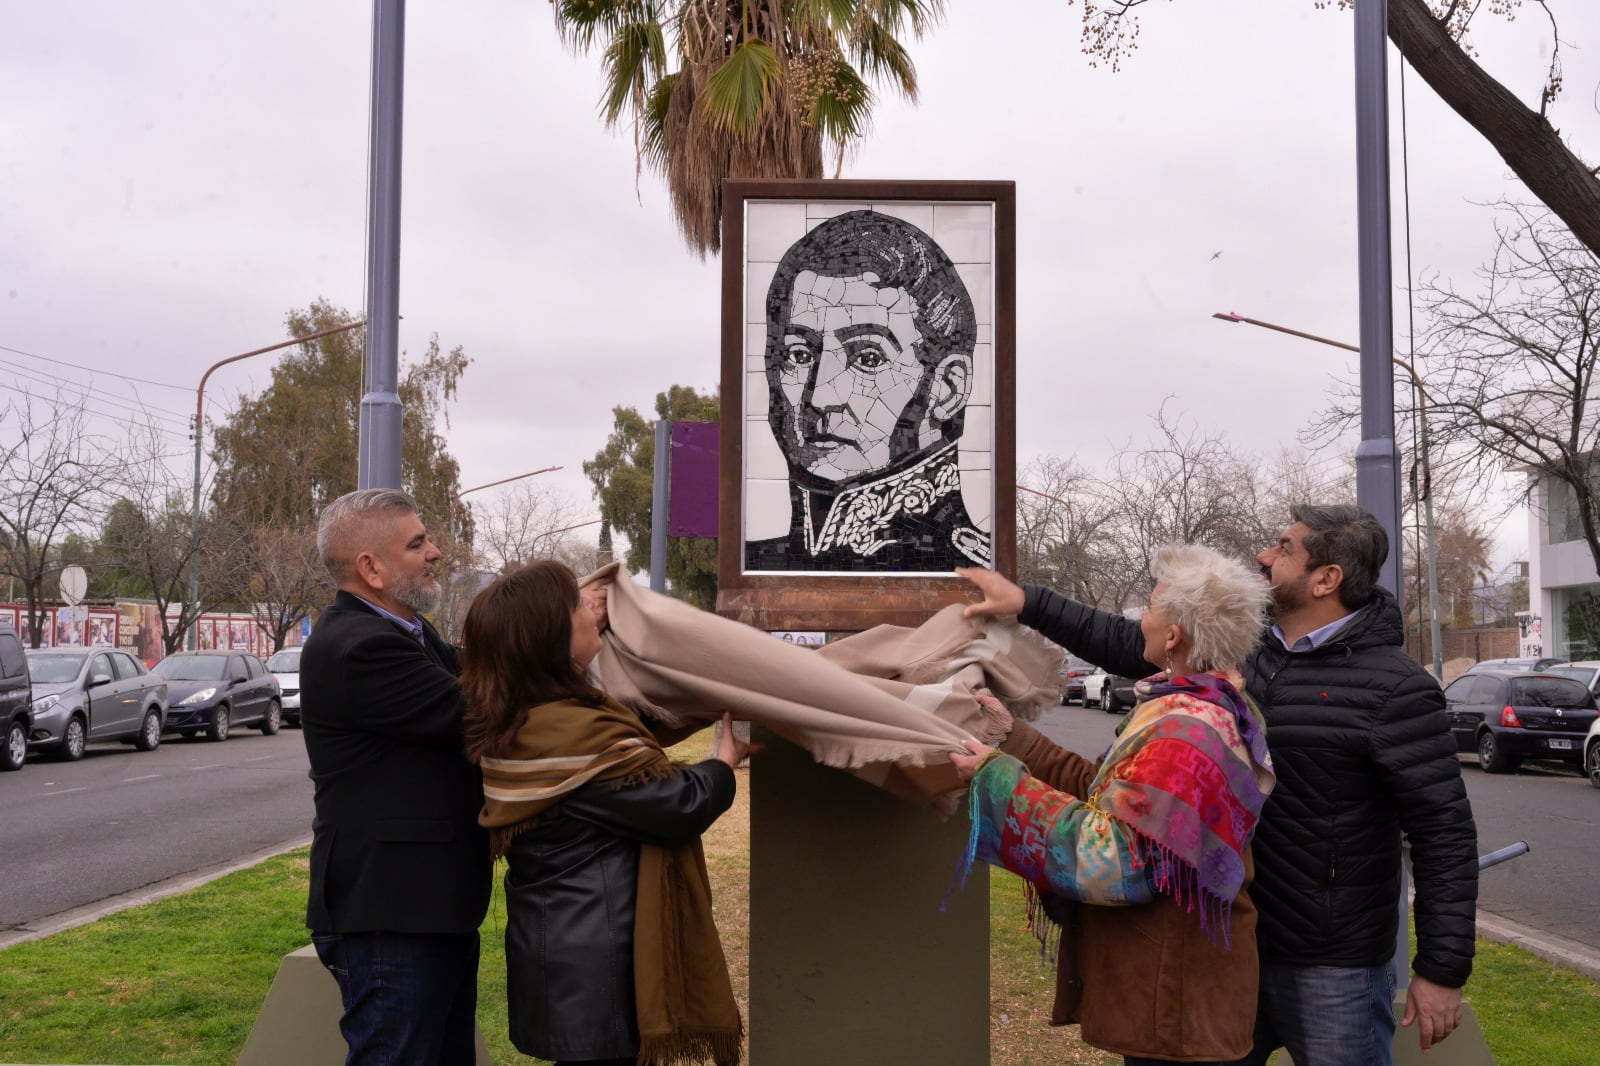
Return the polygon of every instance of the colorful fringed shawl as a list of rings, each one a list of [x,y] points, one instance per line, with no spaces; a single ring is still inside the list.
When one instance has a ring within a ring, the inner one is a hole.
[[[1203,674],[1139,682],[1140,704],[1131,712],[1101,763],[1088,795],[1081,799],[1047,787],[1013,757],[997,752],[982,764],[970,785],[972,832],[966,865],[976,858],[1018,873],[1037,891],[1093,904],[1128,905],[1147,903],[1159,892],[1199,912],[1203,929],[1227,931],[1227,914],[1245,881],[1244,854],[1274,780],[1259,712],[1239,691],[1237,678]]]
[[[641,843],[634,934],[634,979],[641,1066],[673,1066],[709,1060],[721,1066],[736,1066],[742,1055],[743,1026],[712,912],[711,889],[699,839],[673,848]],[[513,838],[569,793],[591,782],[611,782],[618,786],[662,778],[679,771],[634,712],[610,699],[598,707],[571,700],[532,707],[507,757],[480,760],[486,802],[478,821],[490,830],[491,851],[502,856]]]

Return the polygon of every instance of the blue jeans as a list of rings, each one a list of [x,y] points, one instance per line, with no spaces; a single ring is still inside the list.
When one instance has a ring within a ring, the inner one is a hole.
[[[346,1066],[396,1066],[427,1063],[442,1066],[474,1066],[476,1059],[476,1011],[479,941],[477,932],[448,934],[402,934],[377,932],[342,934],[312,934],[318,957],[337,980],[344,1012],[339,1026],[349,1049]]]
[[[1263,1066],[1275,1049],[1286,1047],[1297,1066],[1392,1066],[1396,1019],[1394,1011],[1395,975],[1392,962],[1369,968],[1348,968],[1262,964],[1253,1050],[1235,1066]]]

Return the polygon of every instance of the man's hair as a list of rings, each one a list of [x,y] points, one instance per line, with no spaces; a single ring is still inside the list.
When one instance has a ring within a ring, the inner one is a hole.
[[[1170,622],[1181,627],[1191,640],[1191,665],[1200,670],[1236,670],[1264,629],[1271,589],[1261,572],[1205,546],[1192,544],[1171,544],[1157,550],[1150,571],[1161,589],[1160,599],[1152,599],[1152,607],[1162,608]]]
[[[1309,530],[1303,542],[1308,556],[1308,567],[1338,565],[1344,573],[1338,596],[1343,607],[1353,611],[1365,605],[1374,593],[1381,568],[1389,553],[1388,535],[1371,513],[1355,505],[1324,505],[1300,504],[1291,508],[1291,522],[1304,524]]]
[[[972,354],[976,343],[976,317],[971,297],[948,255],[921,229],[899,218],[867,209],[842,213],[820,223],[787,250],[778,265],[767,294],[768,360],[781,350],[793,285],[800,272],[809,270],[826,277],[851,277],[871,272],[879,277],[873,287],[903,289],[915,302],[914,324],[923,338],[916,355],[925,366],[934,366],[951,353]]]
[[[377,542],[381,536],[376,519],[397,512],[416,514],[420,511],[413,497],[399,489],[373,488],[350,492],[336,499],[325,507],[319,519],[317,541],[319,555],[337,585],[355,577],[354,565],[356,557],[364,551],[374,551],[382,546]]]

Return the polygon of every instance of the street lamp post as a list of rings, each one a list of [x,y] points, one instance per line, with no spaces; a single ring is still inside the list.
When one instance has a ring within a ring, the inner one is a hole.
[[[1442,657],[1437,592],[1436,549],[1431,487],[1430,442],[1426,407],[1428,400],[1422,381],[1412,365],[1392,355],[1390,361],[1408,374],[1416,389],[1419,420],[1419,454],[1422,476],[1418,494],[1424,505],[1429,591],[1430,635],[1432,649],[1433,669],[1436,679],[1442,683]],[[1237,314],[1218,312],[1211,316],[1220,320],[1256,326],[1359,353],[1357,346]]]
[[[366,320],[360,320],[229,357],[212,364],[202,376],[197,392],[197,402],[194,426],[194,461],[191,548],[189,564],[189,581],[188,610],[194,612],[188,631],[188,646],[190,650],[197,650],[197,628],[192,622],[198,618],[198,566],[201,476],[203,441],[203,399],[205,385],[212,373],[221,367],[240,360],[355,329],[364,325]]]

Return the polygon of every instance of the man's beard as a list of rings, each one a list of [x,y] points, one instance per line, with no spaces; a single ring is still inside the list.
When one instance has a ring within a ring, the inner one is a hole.
[[[435,610],[439,603],[441,591],[436,582],[430,585],[428,575],[419,575],[414,579],[406,579],[396,583],[392,591],[394,599],[418,614],[428,614]]]
[[[1299,578],[1287,583],[1272,585],[1269,615],[1275,620],[1283,617],[1304,605],[1308,598],[1307,589],[1309,575],[1303,573]],[[1265,576],[1271,581],[1271,571],[1264,571]]]

